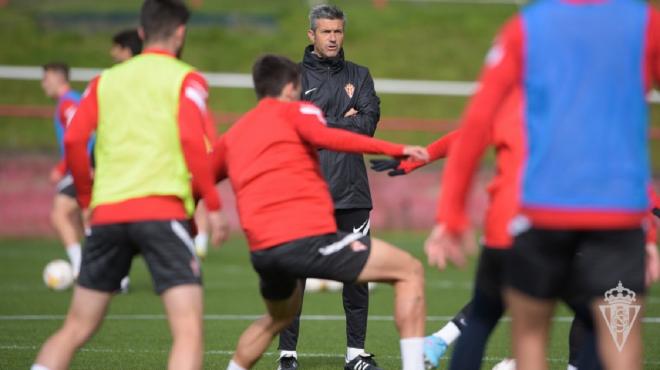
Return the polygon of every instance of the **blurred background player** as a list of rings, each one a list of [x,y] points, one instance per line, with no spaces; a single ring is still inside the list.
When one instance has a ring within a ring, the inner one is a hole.
[[[110,52],[111,56],[115,62],[120,63],[125,61],[141,53],[142,51],[142,41],[137,29],[128,29],[120,32],[113,36],[113,43]],[[205,258],[208,252],[209,236],[209,224],[207,211],[204,202],[200,202],[196,208],[194,217],[196,226],[194,240],[196,254],[201,258]],[[216,129],[212,117],[211,112],[207,110],[204,112],[206,116],[206,134],[208,144],[212,143],[216,136]],[[122,281],[122,293],[128,290],[129,279]]]
[[[456,176],[444,179],[440,200],[446,216],[444,226],[436,226],[425,244],[430,263],[444,266],[447,259],[460,265],[465,262],[460,240],[464,228],[465,199],[477,162],[489,140],[493,114],[512,90],[524,87],[524,128],[527,149],[520,191],[521,216],[512,222],[511,229],[516,235],[505,273],[507,303],[512,315],[513,351],[520,369],[547,369],[546,344],[556,300],[565,296],[568,287],[578,287],[578,291],[590,305],[598,338],[598,352],[605,367],[612,369],[642,369],[641,319],[625,321],[629,333],[624,346],[618,348],[610,333],[609,323],[599,311],[605,297],[622,284],[643,312],[645,285],[644,263],[645,243],[642,225],[650,204],[646,190],[649,183],[646,92],[660,80],[660,15],[647,4],[629,0],[593,2],[576,0],[571,2],[551,1],[533,3],[506,24],[488,55],[479,89],[466,109],[459,138],[452,148],[446,170]],[[556,28],[556,24],[580,26]]]
[[[65,137],[66,157],[74,178],[78,199],[86,214],[91,213],[91,231],[87,238],[81,271],[64,325],[42,346],[32,370],[66,369],[76,350],[88,341],[102,322],[113,294],[129,271],[134,254],[140,253],[149,268],[156,292],[162,299],[173,339],[169,360],[169,369],[201,369],[203,358],[203,310],[200,263],[195,255],[189,230],[189,220],[194,210],[193,188],[191,178],[209,208],[214,240],[218,242],[227,234],[220,215],[220,199],[214,184],[204,134],[207,87],[205,79],[191,67],[176,58],[184,43],[189,10],[179,0],[145,0],[140,13],[140,32],[145,41],[145,53],[106,70],[91,82]],[[86,144],[93,130],[97,132],[96,155],[93,189]]]
[[[437,368],[441,358],[448,346],[458,339],[458,343],[452,355],[450,369],[471,370],[480,368],[488,339],[505,310],[502,294],[505,264],[513,241],[507,228],[518,212],[518,203],[519,173],[524,159],[524,144],[522,128],[522,94],[518,89],[509,95],[498,109],[495,116],[492,131],[489,135],[491,144],[496,149],[496,163],[497,173],[488,186],[489,205],[486,210],[484,235],[482,252],[477,267],[477,273],[472,299],[449,323],[435,333],[425,338],[424,354],[427,368]],[[570,348],[569,370],[574,369],[577,364],[579,350],[584,342],[583,338],[591,334],[593,328],[582,320],[575,319],[569,336]],[[372,160],[372,168],[378,171],[389,170],[389,176],[403,175],[427,164],[423,162],[408,160],[377,160]],[[459,134],[458,130],[444,136],[427,147],[431,161],[446,157]],[[456,175],[446,170],[442,176],[449,182]],[[441,204],[438,213],[438,220],[442,222],[444,217]],[[587,351],[585,355],[593,359],[596,355]],[[510,360],[505,360],[506,363],[515,363]]]
[[[110,52],[111,56],[115,62],[120,63],[125,61],[141,53],[142,51],[142,40],[140,37],[137,29],[127,29],[129,30],[124,30],[114,35],[112,41],[112,46]]]
[[[137,29],[128,29],[120,32],[113,36],[113,42],[110,53],[114,61],[118,63],[123,62],[142,52],[142,40]],[[195,221],[195,232],[194,241],[196,254],[201,258],[205,258],[208,252],[209,236],[209,224],[207,211],[203,201],[197,204],[194,217]],[[216,129],[210,111],[206,111],[206,134],[209,147],[216,137]],[[126,291],[128,287],[128,280],[122,282],[122,291]]]
[[[312,102],[323,111],[328,127],[337,128],[373,137],[380,115],[380,100],[375,92],[373,80],[367,68],[345,60],[343,46],[346,18],[341,9],[330,5],[318,5],[311,9],[309,14],[310,28],[307,35],[312,44],[306,47],[302,62],[302,100]],[[318,154],[322,172],[329,186],[335,209],[334,214],[338,229],[345,232],[360,232],[369,237],[370,233],[370,212],[372,208],[371,195],[364,160],[361,154],[339,152],[321,149]],[[372,355],[365,352],[369,299],[369,290],[367,284],[344,284],[342,292],[346,323],[347,349],[345,358],[346,364],[359,356],[366,365],[361,370],[378,369]],[[281,333],[279,343],[280,357],[278,369],[284,370],[297,368],[297,347],[300,315],[289,328]]]
[[[321,148],[358,153],[377,153],[395,156],[413,156],[419,160],[428,160],[428,154],[424,148],[399,145],[342,130],[327,127],[321,110],[312,104],[300,102],[300,67],[285,57],[267,55],[257,60],[253,68],[253,78],[259,103],[228,130],[214,145],[214,168],[218,181],[228,177],[236,194],[240,220],[248,240],[252,264],[260,279],[260,288],[268,313],[243,332],[228,370],[251,369],[270,344],[274,336],[290,324],[300,311],[302,296],[302,279],[309,277],[337,280],[347,283],[375,281],[385,281],[393,284],[395,291],[395,320],[401,339],[402,369],[407,370],[423,370],[423,335],[425,316],[424,279],[422,265],[409,254],[382,241],[369,238],[360,231],[348,233],[337,230],[332,200],[319,166],[317,151]],[[350,368],[365,369],[371,366],[358,356],[345,365]]]
[[[59,62],[52,62],[43,65],[43,77],[41,83],[42,88],[47,96],[57,100],[54,117],[54,126],[61,155],[61,159],[56,167],[50,172],[50,179],[56,186],[57,192],[54,199],[51,214],[51,222],[65,248],[73,269],[74,277],[79,275],[81,261],[81,249],[80,240],[84,235],[84,227],[82,221],[80,208],[76,200],[76,193],[72,178],[66,166],[64,145],[63,140],[65,132],[77,109],[80,101],[80,94],[72,89],[69,82],[69,65]]]

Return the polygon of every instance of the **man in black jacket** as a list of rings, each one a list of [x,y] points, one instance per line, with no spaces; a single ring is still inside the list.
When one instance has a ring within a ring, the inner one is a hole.
[[[311,101],[322,109],[329,127],[339,128],[366,135],[373,136],[380,116],[380,100],[375,92],[373,80],[367,68],[344,60],[343,43],[345,19],[344,13],[335,6],[319,5],[311,9],[308,36],[312,44],[305,49],[302,65],[302,100]],[[320,150],[319,154],[322,172],[327,182],[334,201],[336,222],[339,230],[352,233],[357,232],[369,235],[370,221],[369,216],[372,205],[368,180],[362,155]],[[364,351],[366,333],[369,297],[367,284],[346,284],[343,289],[343,303],[346,316],[347,348],[345,369],[379,370],[371,354]],[[279,348],[281,352],[278,369],[294,369],[298,368],[296,348],[299,326],[299,316],[280,336]]]

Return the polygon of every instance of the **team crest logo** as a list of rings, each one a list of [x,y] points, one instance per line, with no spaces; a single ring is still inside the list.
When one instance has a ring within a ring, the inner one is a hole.
[[[351,98],[352,98],[354,94],[355,88],[353,84],[349,83],[347,84],[346,84],[344,88],[346,92],[350,99]]]
[[[608,304],[599,305],[600,310],[607,324],[613,339],[620,353],[621,352],[636,318],[642,306],[633,304],[636,300],[636,294],[631,290],[624,287],[619,280],[618,286],[607,291],[604,295],[604,300]]]

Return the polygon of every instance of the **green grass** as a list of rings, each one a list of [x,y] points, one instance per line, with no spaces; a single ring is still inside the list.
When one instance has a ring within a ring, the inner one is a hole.
[[[476,78],[483,57],[498,28],[518,8],[508,5],[479,6],[456,4],[417,4],[393,3],[383,10],[374,9],[369,0],[342,0],[334,2],[344,9],[348,17],[345,47],[348,59],[368,66],[376,77],[469,80]],[[28,0],[12,3],[8,8],[0,8],[0,45],[7,46],[0,56],[0,64],[40,64],[49,59],[64,60],[75,66],[106,67],[112,63],[108,54],[112,34],[124,25],[96,25],[92,28],[74,23],[52,28],[40,21],[43,17],[67,13],[88,13],[101,15],[119,11],[134,13],[136,25],[139,1],[126,0],[106,2]],[[254,0],[246,1],[235,0],[231,1],[205,1],[204,6],[193,13],[208,16],[217,15],[261,15],[274,19],[277,27],[268,30],[246,26],[191,26],[183,58],[202,70],[248,72],[256,56],[266,52],[277,52],[299,60],[308,41],[306,37],[308,2],[301,0]]]
[[[369,67],[374,77],[426,79],[471,80],[476,78],[484,55],[499,25],[517,9],[513,6],[499,5],[477,7],[469,5],[409,4],[393,3],[384,10],[374,9],[369,0],[350,1],[342,0],[335,2],[345,10],[349,17],[345,43],[347,58]],[[112,64],[108,53],[112,34],[124,25],[89,26],[73,24],[55,28],[40,20],[55,14],[76,13],[108,14],[112,12],[129,12],[137,15],[140,2],[129,0],[94,3],[78,0],[25,0],[0,9],[0,64],[21,65],[39,65],[50,60],[64,60],[74,66],[103,68]],[[303,0],[246,0],[227,1],[205,1],[203,7],[194,12],[205,16],[222,15],[265,15],[275,20],[276,28],[266,30],[256,27],[191,26],[183,58],[202,70],[248,73],[255,58],[264,52],[276,52],[299,60],[308,41],[306,37],[308,2]],[[382,95],[382,116],[449,119],[459,118],[465,98],[399,95]],[[4,118],[0,119],[0,147],[7,151],[55,150],[51,124],[47,119]],[[53,104],[43,96],[38,82],[0,80],[0,104],[37,105]],[[254,92],[244,89],[212,89],[210,107],[215,110],[242,113],[255,104]],[[433,138],[425,133],[382,133],[386,139],[425,144]],[[76,84],[76,88],[83,89],[83,84]]]
[[[61,324],[60,315],[65,315],[71,291],[55,292],[47,290],[41,281],[41,270],[49,260],[66,257],[58,243],[50,240],[1,240],[0,245],[0,296],[0,369],[24,369],[29,366],[42,342]],[[77,354],[71,369],[100,368],[131,369],[165,368],[170,341],[166,321],[162,319],[129,319],[131,315],[162,315],[163,311],[160,302],[152,292],[150,280],[142,260],[136,259],[131,273],[132,287],[130,294],[116,296],[109,311],[112,319],[107,320],[94,338]],[[206,342],[205,368],[225,368],[240,333],[250,324],[249,320],[219,320],[212,315],[258,315],[265,311],[258,294],[256,276],[249,264],[244,238],[234,237],[222,249],[213,251],[204,263],[205,297],[205,313],[210,317],[205,320]],[[303,319],[299,347],[301,364],[307,369],[336,369],[341,367],[345,343],[344,321],[312,321]],[[441,272],[427,268],[428,331],[438,329],[445,321],[441,316],[451,316],[469,299],[474,263],[465,270],[451,269]],[[368,329],[367,350],[374,352],[385,370],[400,368],[398,338],[392,321],[370,320]],[[306,295],[304,310],[305,315],[343,315],[340,293],[319,293]],[[568,322],[557,322],[554,326],[549,354],[552,369],[566,369]],[[499,359],[509,354],[509,322],[501,323],[490,341],[484,368],[489,370]],[[660,369],[660,324],[647,323],[644,327],[647,369]],[[381,284],[371,295],[370,313],[373,317],[392,314],[392,289]],[[424,234],[399,232],[379,235],[405,248],[420,257]],[[648,301],[647,317],[660,317],[660,294],[656,286]],[[255,369],[275,369],[275,345],[258,364]],[[54,319],[12,320],[6,316],[57,315]],[[560,306],[557,316],[569,316],[568,312]]]

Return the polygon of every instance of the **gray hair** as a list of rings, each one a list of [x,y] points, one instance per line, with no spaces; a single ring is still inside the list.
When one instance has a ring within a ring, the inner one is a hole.
[[[321,5],[314,6],[309,13],[310,27],[311,30],[316,30],[317,26],[317,20],[319,19],[338,20],[342,20],[345,25],[346,21],[346,17],[342,10],[336,6],[327,4],[319,4]]]

